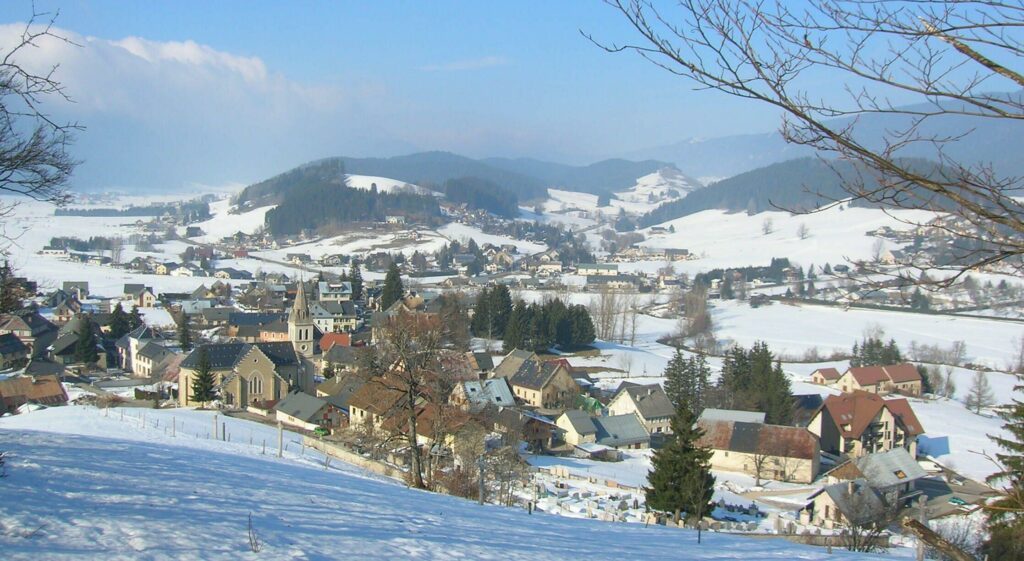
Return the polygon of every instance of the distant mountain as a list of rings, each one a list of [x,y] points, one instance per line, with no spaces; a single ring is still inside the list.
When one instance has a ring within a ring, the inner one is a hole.
[[[804,211],[812,210],[835,201],[850,198],[849,193],[843,188],[844,180],[859,178],[868,184],[876,175],[848,162],[833,160],[828,162],[808,157],[774,164],[725,179],[690,193],[684,198],[663,204],[642,217],[639,222],[640,227],[647,227],[706,210],[715,209],[753,214],[771,210]],[[928,160],[907,158],[904,164],[926,175],[942,172],[939,165]],[[852,201],[853,206],[874,206],[865,201]],[[948,208],[948,201],[943,204]]]
[[[495,167],[532,176],[539,179],[547,187],[594,194],[606,194],[633,188],[637,179],[655,172],[663,168],[676,168],[671,163],[653,160],[633,161],[621,159],[608,159],[585,166],[573,166],[527,158],[488,158],[481,161]]]
[[[625,156],[632,159],[652,159],[674,163],[679,168],[698,177],[729,177],[775,163],[815,155],[810,148],[786,143],[778,132],[739,135],[708,139],[692,139],[630,153]],[[958,141],[945,144],[947,155],[959,161],[971,163],[987,162],[1003,175],[1024,175],[1024,158],[1020,157],[1019,140],[1024,129],[1019,120],[944,116],[928,120],[919,130],[922,136],[951,137],[967,136]],[[869,146],[877,146],[886,131],[898,130],[907,127],[910,117],[894,114],[863,115],[856,127],[858,140]],[[914,145],[899,153],[902,157],[936,159],[936,154],[923,145]],[[930,105],[907,105],[906,110],[929,110]],[[1020,99],[1024,94],[1017,92],[1005,96]],[[841,126],[850,120],[836,120],[831,122]]]

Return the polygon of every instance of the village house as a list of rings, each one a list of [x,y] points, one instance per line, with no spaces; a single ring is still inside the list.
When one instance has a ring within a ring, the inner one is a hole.
[[[542,277],[555,276],[560,275],[564,269],[560,262],[554,261],[556,262],[542,262],[537,265],[536,270],[537,275]]]
[[[31,356],[37,356],[45,352],[46,348],[56,337],[58,333],[58,327],[33,310],[25,310],[8,314],[0,314],[0,334],[13,334],[23,343],[27,346]]]
[[[551,410],[564,409],[572,405],[580,394],[581,390],[565,363],[559,361],[545,362],[540,361],[535,354],[515,349],[495,370],[495,377],[503,377],[507,379],[516,398],[533,407]]]
[[[0,334],[0,370],[5,370],[22,366],[28,362],[29,354],[29,349],[17,336],[12,333]]]
[[[89,294],[89,283],[86,281],[64,281],[62,284],[62,290],[68,294],[73,296],[80,301],[88,298]]]
[[[824,476],[827,482],[832,483],[855,480],[864,480],[882,499],[888,505],[905,506],[923,492],[916,489],[916,483],[927,475],[918,462],[903,447],[849,459],[830,470]]]
[[[742,422],[727,420],[700,420],[697,425],[705,432],[697,444],[712,449],[711,467],[715,469],[744,473],[760,479],[770,479],[790,482],[809,483],[816,478],[819,470],[820,452],[817,437],[804,428],[766,424],[758,422]]]
[[[598,264],[594,263],[586,264],[581,263],[576,266],[576,275],[587,276],[593,275],[610,276],[618,275],[618,264],[604,263]]]
[[[348,301],[323,300],[319,302],[313,302],[310,306],[310,311],[314,324],[323,333],[334,333],[355,331],[361,325],[353,302]]]
[[[155,306],[157,300],[152,288],[146,286],[141,284],[124,284],[123,299],[129,301],[135,306],[142,308],[150,308]]]
[[[924,430],[906,399],[884,399],[877,394],[861,391],[826,397],[822,407],[808,425],[808,430],[818,436],[822,450],[831,454],[856,457],[903,447],[915,458],[917,451],[917,438]]]
[[[351,413],[350,405],[352,397],[367,383],[363,377],[352,372],[341,372],[319,384],[316,388],[316,396],[325,400],[337,408],[345,417],[344,424],[348,423]]]
[[[164,368],[173,360],[175,353],[169,349],[154,341],[150,340],[141,346],[132,363],[134,373],[141,377],[145,377],[160,376],[163,372]]]
[[[477,412],[491,405],[499,407],[515,406],[515,400],[506,380],[502,378],[492,378],[485,380],[476,380],[462,381],[456,385],[449,399],[449,403],[469,412]]]
[[[675,409],[660,384],[638,385],[624,383],[619,389],[608,405],[608,411],[610,415],[616,415],[635,414],[649,434],[671,433],[670,422],[675,413]]]
[[[343,416],[339,409],[332,405],[327,400],[298,391],[289,393],[274,406],[275,419],[283,424],[312,432],[318,428],[331,429],[343,425]]]
[[[376,377],[369,380],[353,393],[349,401],[350,426],[359,426],[371,431],[381,428],[385,421],[400,408],[400,402],[405,396],[405,392],[400,389],[389,380],[382,377]]]
[[[851,367],[837,379],[825,384],[845,392],[850,392],[859,390],[883,395],[891,393],[897,393],[914,396],[920,396],[922,392],[922,378],[916,367],[908,362],[899,364],[882,366]],[[828,380],[823,372],[819,379]],[[834,369],[819,369],[815,374],[825,370]]]
[[[564,431],[563,438],[567,444],[581,449],[585,454],[590,455],[604,448],[619,450],[626,449],[641,449],[648,448],[650,443],[650,435],[634,414],[630,414],[593,417],[580,410],[568,410],[556,419],[555,424]]]
[[[862,479],[858,479],[826,486],[808,497],[809,502],[800,512],[800,522],[830,530],[866,524],[874,520],[883,519],[888,509],[876,491]]]
[[[54,375],[43,375],[39,376],[16,376],[0,381],[0,398],[6,411],[14,411],[26,403],[47,406],[53,406],[66,405],[68,401],[68,396],[58,377]]]
[[[352,283],[347,281],[341,282],[330,282],[322,281],[317,284],[317,295],[319,302],[342,302],[351,300],[352,296]]]

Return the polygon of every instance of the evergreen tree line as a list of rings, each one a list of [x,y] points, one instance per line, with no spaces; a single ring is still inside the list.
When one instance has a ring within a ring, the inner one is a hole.
[[[567,306],[558,298],[542,304],[527,304],[521,300],[517,301],[510,312],[503,336],[504,350],[520,349],[540,352],[548,350],[556,345],[563,350],[569,350],[581,348],[593,342],[595,338],[594,326],[587,308],[582,305],[573,305]]]
[[[893,365],[904,362],[901,352],[894,340],[890,339],[888,343],[884,343],[880,338],[868,336],[853,346],[851,354],[850,365],[854,367]]]
[[[684,357],[681,351],[678,347],[675,354],[666,367],[664,374],[666,381],[664,385],[665,392],[676,410],[686,409],[699,416],[706,406],[706,401],[711,398],[710,369],[703,353],[699,353],[688,358]]]
[[[709,286],[713,280],[723,280],[727,278],[726,272],[737,272],[745,279],[750,280],[758,278],[780,283],[785,280],[786,271],[793,266],[788,258],[772,258],[769,266],[749,266],[730,269],[715,269],[695,275],[693,282]],[[727,297],[723,293],[723,298]]]
[[[484,210],[506,218],[513,218],[519,215],[518,198],[515,193],[493,182],[475,177],[461,177],[446,181],[438,190],[444,193],[449,202],[456,203],[465,203],[469,208],[474,209]]]
[[[392,263],[387,271],[380,299],[380,309],[385,310],[404,296],[404,289],[397,264]]]
[[[478,337],[493,339],[504,339],[507,326],[513,308],[511,295],[507,286],[499,285],[492,287],[485,287],[477,297],[471,327],[473,334]]]
[[[733,347],[724,357],[722,371],[715,397],[716,404],[731,409],[760,411],[766,413],[766,423],[784,425],[791,424],[793,413],[793,403],[790,383],[781,366],[764,342],[756,342],[749,351],[740,346]]]

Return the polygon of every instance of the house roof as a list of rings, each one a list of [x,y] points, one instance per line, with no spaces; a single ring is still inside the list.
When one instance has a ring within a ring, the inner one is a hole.
[[[803,428],[759,423],[701,420],[697,424],[706,432],[700,440],[701,445],[718,450],[725,450],[742,453],[805,459],[813,459],[819,454],[817,437]]]
[[[294,365],[298,364],[298,359],[294,348],[290,342],[263,342],[252,345],[257,348],[273,362],[275,366],[281,366]]]
[[[317,386],[317,391],[327,395],[323,398],[337,407],[347,410],[352,396],[367,382],[361,377],[354,374],[348,374],[342,373],[322,383]]]
[[[537,390],[541,390],[557,372],[560,368],[565,369],[563,364],[556,362],[546,362],[542,363],[536,360],[528,360],[521,365],[509,380],[510,385]]]
[[[29,376],[53,375],[60,376],[64,374],[65,370],[64,365],[41,358],[33,358],[24,369],[24,375]]]
[[[161,345],[151,341],[140,348],[138,354],[151,360],[159,360],[172,352]]]
[[[827,381],[833,381],[837,380],[841,377],[841,373],[835,368],[820,368],[816,370],[811,374],[819,374]]]
[[[650,435],[634,414],[626,414],[593,418],[592,422],[597,428],[597,443],[608,446],[626,446],[650,441]]]
[[[700,415],[698,420],[703,421],[727,421],[751,423],[764,423],[765,419],[765,413],[759,412],[706,408]]]
[[[536,358],[536,353],[524,350],[515,349],[504,357],[500,364],[494,370],[494,375],[509,378],[514,375],[519,368],[525,361]]]
[[[358,356],[356,348],[334,344],[323,356],[323,361],[332,364],[353,365],[358,361]]]
[[[24,310],[10,314],[0,315],[0,329],[12,331],[29,331],[33,337],[43,333],[52,330],[56,330],[57,326],[46,319],[36,311],[32,310]]]
[[[890,380],[881,366],[869,366],[867,367],[852,367],[848,369],[848,373],[854,378],[859,385],[864,386],[875,385]]]
[[[253,325],[257,326],[278,321],[284,321],[288,317],[287,313],[281,312],[234,312],[229,314],[228,323],[232,325],[240,326],[245,325]]]
[[[290,416],[306,422],[314,421],[321,410],[328,405],[327,401],[302,392],[293,392],[288,394],[276,404],[275,409]]]
[[[824,403],[824,401],[820,394],[802,394],[792,396],[793,410],[793,416],[792,423],[794,426],[805,427],[809,425],[811,421]]]
[[[879,490],[903,484],[923,478],[927,475],[915,459],[904,448],[895,448],[887,451],[870,454],[851,460],[833,469],[829,475],[843,479],[854,479],[863,478],[874,488]]]
[[[885,510],[885,506],[882,500],[864,479],[859,479],[849,482],[843,482],[828,486],[811,495],[808,499],[813,499],[823,493],[827,494],[845,518],[855,525],[866,523],[881,516]]]
[[[470,360],[471,365],[478,371],[489,371],[494,369],[493,357],[489,353],[483,352],[470,352],[467,356]]]
[[[43,375],[39,376],[19,376],[0,381],[0,395],[6,400],[25,401],[49,405],[55,405],[67,403],[68,397],[59,379],[54,375]]]
[[[576,410],[566,410],[563,415],[573,428],[576,433],[582,435],[588,435],[592,434],[597,435],[598,429],[592,417],[584,411]]]
[[[835,396],[830,396],[824,401],[823,409],[827,410],[844,437],[858,439],[883,408],[887,408],[897,419],[901,424],[906,432],[911,435],[918,435],[924,432],[921,425],[906,399],[895,399],[887,400],[876,394],[863,391],[858,391]]]
[[[468,400],[472,405],[481,406],[485,405],[489,403],[499,406],[510,406],[514,405],[515,401],[507,382],[504,378],[491,378],[491,379],[475,381],[474,380],[461,382],[463,392]]]
[[[671,417],[675,414],[675,409],[662,388],[659,384],[650,384],[652,385],[633,386],[627,387],[620,391],[629,395],[632,400],[636,405],[637,410],[644,419],[651,419]]]
[[[393,410],[406,394],[388,379],[376,377],[368,381],[355,391],[349,400],[349,406],[361,409],[376,415],[385,415]]]
[[[902,363],[900,364],[883,366],[883,369],[893,383],[903,383],[923,380],[915,365],[908,363]]]
[[[13,355],[27,352],[28,348],[19,338],[12,333],[5,334],[0,334],[0,355]]]

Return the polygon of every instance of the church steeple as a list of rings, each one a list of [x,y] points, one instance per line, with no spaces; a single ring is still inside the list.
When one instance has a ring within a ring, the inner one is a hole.
[[[299,280],[296,296],[288,317],[288,330],[289,338],[296,352],[306,358],[312,357],[314,353],[314,341],[313,330],[314,326],[305,295],[304,283]]]

